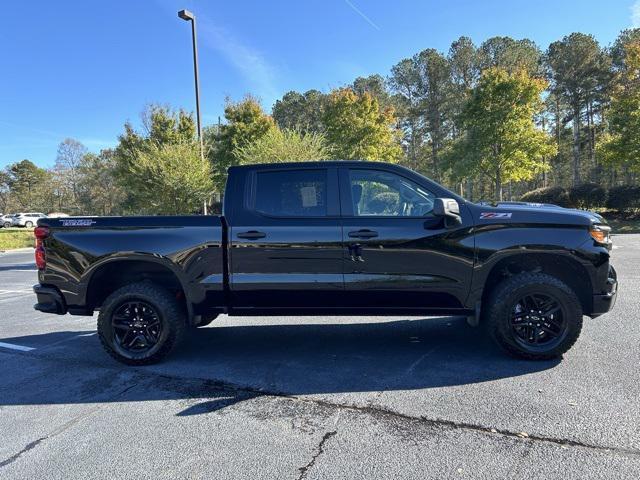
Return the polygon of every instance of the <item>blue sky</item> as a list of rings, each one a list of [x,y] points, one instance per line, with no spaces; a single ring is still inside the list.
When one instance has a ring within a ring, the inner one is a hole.
[[[269,111],[274,101],[289,90],[329,89],[350,83],[355,77],[375,73],[388,74],[390,67],[401,59],[429,47],[446,52],[451,42],[461,35],[470,36],[477,44],[494,35],[531,38],[542,47],[574,31],[590,32],[605,46],[613,41],[621,29],[640,25],[640,1],[628,0],[484,0],[416,1],[390,0],[152,1],[22,1],[4,6],[0,24],[0,168],[27,157],[41,166],[53,166],[58,143],[67,137],[77,138],[93,151],[114,145],[126,119],[137,125],[142,108],[151,101],[194,110],[193,80],[189,24],[177,18],[176,11],[186,7],[198,17],[202,107],[204,124],[214,123],[222,113],[225,97],[240,99],[246,92],[257,95]]]

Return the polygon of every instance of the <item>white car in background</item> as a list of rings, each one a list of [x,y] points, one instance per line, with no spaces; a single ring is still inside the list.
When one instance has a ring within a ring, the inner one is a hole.
[[[32,228],[36,225],[38,220],[42,218],[48,217],[42,213],[17,213],[13,218],[13,226],[21,227]]]
[[[59,212],[52,212],[48,214],[47,213],[47,218],[66,218],[70,216],[70,215],[65,213]]]
[[[6,214],[7,215],[1,215],[0,218],[0,228],[2,227],[7,228],[11,227],[13,225],[13,221],[14,215],[10,215]]]

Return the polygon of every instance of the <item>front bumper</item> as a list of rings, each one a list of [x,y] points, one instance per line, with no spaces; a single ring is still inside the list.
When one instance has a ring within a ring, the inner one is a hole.
[[[617,274],[613,266],[609,266],[609,272],[606,284],[605,293],[593,295],[593,306],[591,316],[593,318],[608,312],[614,307],[616,300],[618,287]]]
[[[67,313],[67,306],[61,293],[54,287],[46,286],[39,284],[33,286],[33,289],[37,297],[37,303],[33,306],[36,310],[47,313],[52,313],[62,315]]]

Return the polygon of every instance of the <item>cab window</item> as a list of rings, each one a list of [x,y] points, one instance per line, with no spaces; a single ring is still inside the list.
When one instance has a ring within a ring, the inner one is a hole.
[[[299,170],[265,171],[256,173],[254,210],[264,214],[282,217],[315,217],[327,215],[327,169],[302,169]]]
[[[380,170],[350,169],[349,174],[353,211],[355,216],[381,216],[404,217],[423,217],[428,215],[432,212],[435,195],[416,183],[400,175]]]

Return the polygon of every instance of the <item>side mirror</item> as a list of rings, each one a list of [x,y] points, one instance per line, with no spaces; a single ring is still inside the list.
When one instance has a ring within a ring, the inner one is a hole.
[[[462,224],[460,213],[459,203],[455,199],[447,198],[437,198],[434,200],[433,213],[437,216],[444,217],[446,227],[451,227]]]

